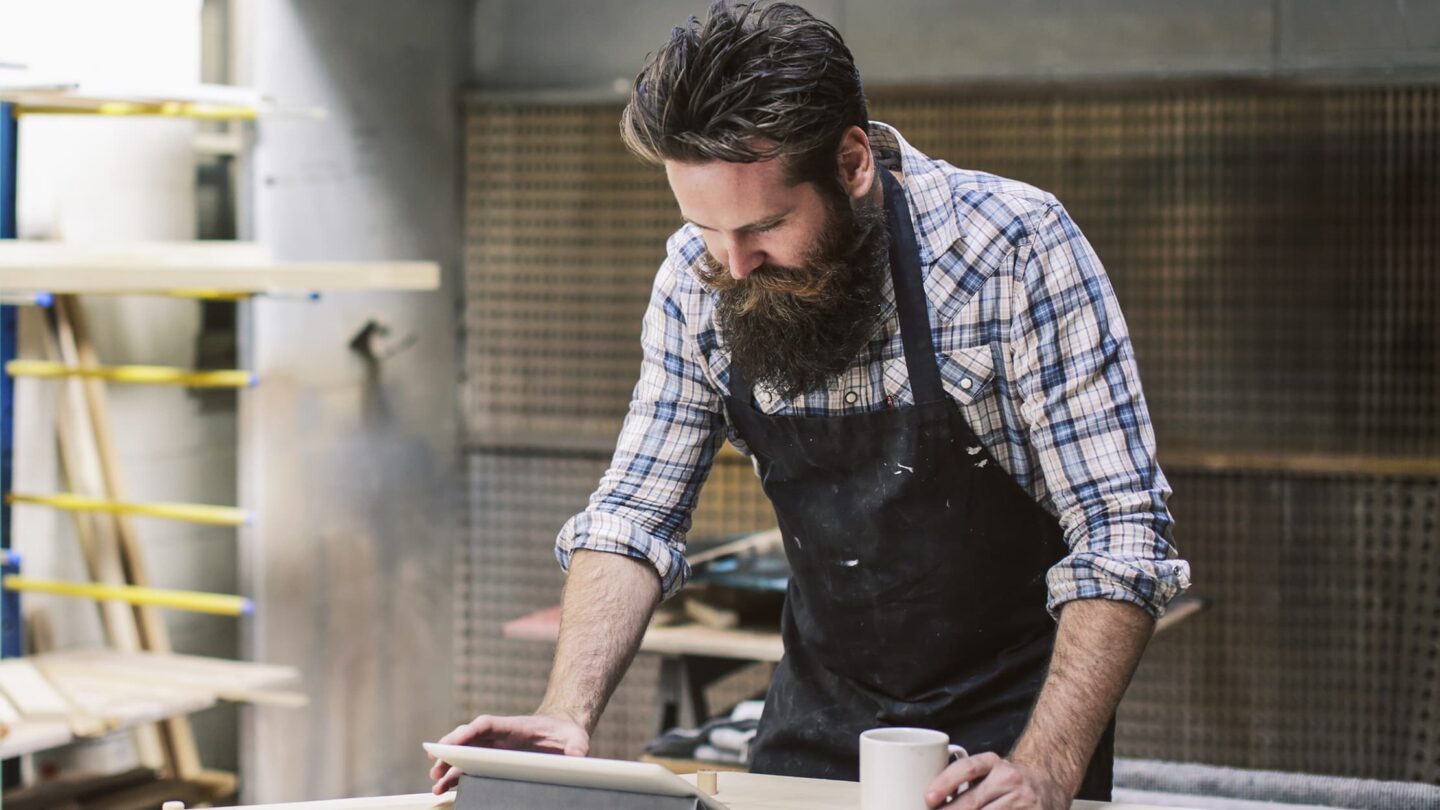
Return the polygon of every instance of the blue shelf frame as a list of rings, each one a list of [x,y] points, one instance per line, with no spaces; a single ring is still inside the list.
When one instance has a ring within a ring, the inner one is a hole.
[[[2,496],[11,492],[13,479],[14,417],[14,381],[3,369],[15,357],[18,335],[16,306],[0,305],[0,574],[18,573],[20,558],[11,550],[12,537],[11,508]],[[0,103],[0,239],[17,239],[18,120],[13,104]],[[23,654],[23,624],[18,593],[0,589],[0,658],[18,657]],[[9,759],[0,764],[0,786],[20,784],[19,759]]]
[[[14,418],[14,380],[2,370],[15,357],[18,336],[16,307],[0,305],[0,494],[7,494],[12,490],[13,476]],[[17,235],[16,196],[18,165],[18,122],[13,105],[0,102],[0,239],[14,239]],[[23,638],[18,593],[0,590],[0,657],[17,657],[23,653]],[[11,507],[0,497],[0,571],[13,574],[18,569],[19,559],[11,549],[12,541]]]

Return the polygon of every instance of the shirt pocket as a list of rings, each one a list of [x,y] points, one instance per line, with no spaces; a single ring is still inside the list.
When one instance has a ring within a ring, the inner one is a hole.
[[[960,404],[967,407],[973,406],[990,396],[995,385],[995,371],[991,346],[979,346],[962,348],[940,353],[938,357],[943,386],[947,394]]]
[[[945,394],[965,408],[987,399],[993,387],[995,373],[990,346],[979,346],[938,353],[937,360]],[[883,388],[894,405],[915,404],[908,366],[904,356],[885,360],[883,371]]]
[[[947,395],[957,403],[966,422],[981,441],[1001,462],[1006,469],[1009,454],[1003,445],[1005,436],[999,396],[1000,388],[992,347],[987,345],[950,350],[939,355],[942,384]]]

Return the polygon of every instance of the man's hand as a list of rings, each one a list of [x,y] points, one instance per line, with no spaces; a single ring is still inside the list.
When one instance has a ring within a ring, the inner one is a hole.
[[[1043,810],[1066,810],[1081,787],[1091,756],[1134,671],[1155,624],[1146,612],[1134,605],[1097,599],[1072,601],[1062,606],[1056,643],[1048,673],[1026,728],[1007,759],[992,753],[983,753],[953,762],[927,789],[926,802],[936,808],[960,785],[969,781],[971,786],[947,807],[965,810],[1025,808]]]
[[[970,786],[946,807],[952,810],[980,810],[984,808],[1004,808],[1008,810],[1067,810],[1070,804],[1066,789],[1050,780],[1043,771],[1007,760],[993,753],[984,753],[957,760],[936,777],[927,790],[925,797],[928,807],[938,807],[962,785],[968,782]]]
[[[498,716],[482,715],[467,724],[459,726],[438,741],[443,744],[467,745],[583,757],[589,752],[589,735],[581,725],[562,715],[535,714],[524,716]],[[431,790],[437,795],[445,793],[458,783],[461,773],[460,769],[437,760],[430,770],[430,778],[438,781]]]
[[[661,594],[660,581],[654,568],[647,563],[617,554],[580,550],[573,557],[562,600],[562,615],[555,659],[546,695],[534,715],[503,717],[483,715],[445,735],[439,742],[578,756],[588,755],[590,736],[605,705],[637,651],[644,632]],[[439,761],[429,770],[436,794],[443,793],[459,781],[460,771]]]

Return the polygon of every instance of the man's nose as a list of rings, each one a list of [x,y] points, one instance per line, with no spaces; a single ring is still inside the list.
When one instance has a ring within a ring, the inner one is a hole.
[[[745,280],[752,272],[763,264],[765,256],[763,252],[751,249],[742,244],[732,243],[727,252],[728,256],[727,268],[731,276],[737,280]]]

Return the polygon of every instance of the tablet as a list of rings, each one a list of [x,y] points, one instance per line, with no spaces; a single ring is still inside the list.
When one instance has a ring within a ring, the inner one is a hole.
[[[424,749],[436,758],[461,769],[465,774],[490,778],[680,797],[697,797],[705,810],[727,810],[723,804],[699,792],[696,787],[658,764],[516,751],[424,742]]]

